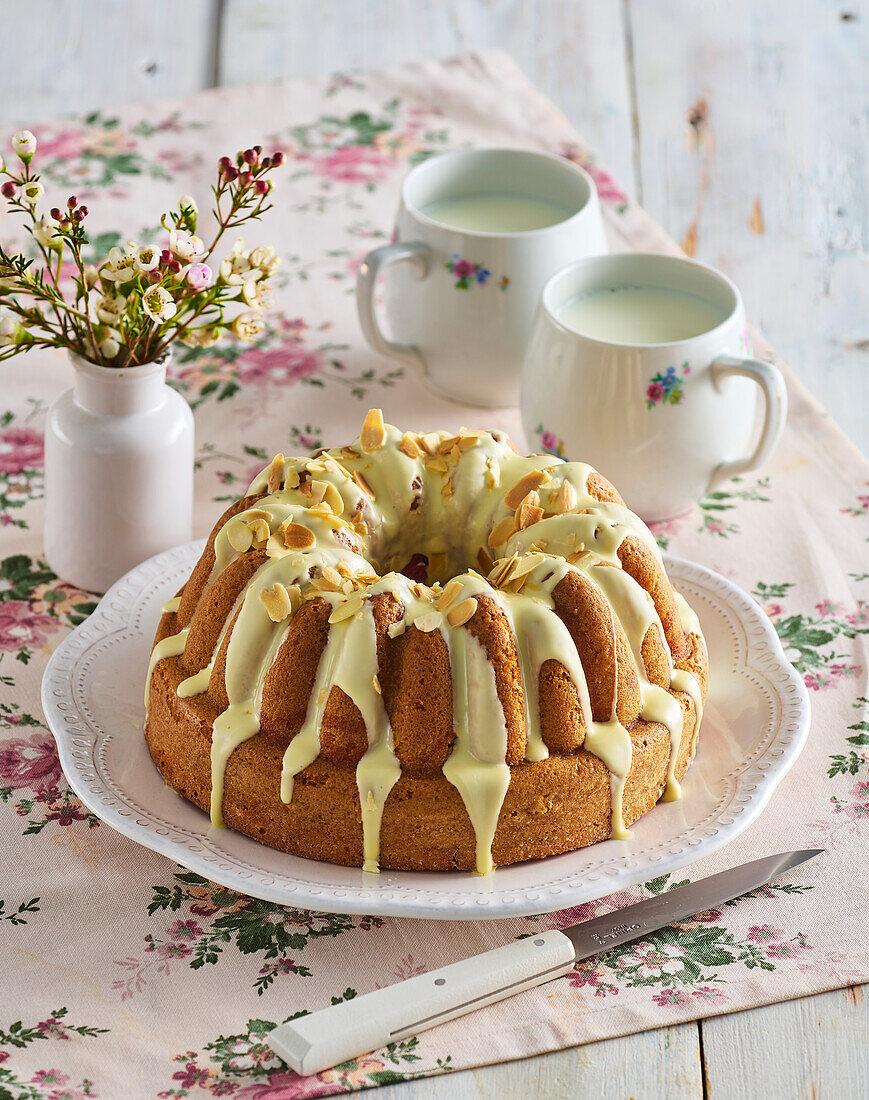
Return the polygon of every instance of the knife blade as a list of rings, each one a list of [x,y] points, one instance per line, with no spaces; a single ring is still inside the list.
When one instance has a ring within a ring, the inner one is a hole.
[[[287,1022],[275,1028],[264,1040],[300,1076],[315,1073],[569,973],[576,963],[752,891],[821,853],[824,849],[811,849],[769,856],[669,891],[563,930],[554,929],[520,939],[506,945]]]

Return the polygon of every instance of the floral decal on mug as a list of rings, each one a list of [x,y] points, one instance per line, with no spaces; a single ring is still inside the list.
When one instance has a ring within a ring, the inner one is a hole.
[[[558,439],[556,434],[552,431],[539,424],[536,430],[538,436],[544,452],[551,454],[566,461],[566,455],[563,441]]]
[[[681,403],[684,395],[683,385],[685,376],[690,375],[691,367],[687,361],[683,363],[681,377],[674,366],[668,367],[665,375],[658,371],[651,380],[646,389],[646,401],[648,409],[667,404],[677,405]]]
[[[492,274],[490,270],[483,265],[461,258],[458,254],[454,254],[451,260],[447,261],[444,266],[455,278],[455,288],[465,290],[476,284],[483,286],[488,284]],[[509,277],[502,276],[495,285],[502,291],[506,290],[510,283]]]

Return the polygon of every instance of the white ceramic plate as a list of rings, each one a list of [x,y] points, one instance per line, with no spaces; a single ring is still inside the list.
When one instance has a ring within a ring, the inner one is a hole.
[[[766,616],[752,599],[723,577],[682,559],[667,559],[668,573],[699,615],[709,650],[711,684],[696,758],[685,777],[682,801],[658,805],[634,826],[631,840],[607,841],[577,852],[503,868],[486,878],[467,873],[383,872],[378,875],[278,853],[235,831],[211,828],[208,816],[167,788],[151,760],[143,736],[143,685],[160,606],[184,583],[204,545],[196,541],[160,554],[137,567],[111,588],[90,618],[61,643],[49,662],[42,684],[42,703],[69,783],[89,809],[120,833],[229,888],[288,906],[337,912],[450,919],[497,918],[550,911],[587,902],[690,863],[722,847],[753,822],[800,751],[808,734],[810,712],[806,688],[788,661]]]

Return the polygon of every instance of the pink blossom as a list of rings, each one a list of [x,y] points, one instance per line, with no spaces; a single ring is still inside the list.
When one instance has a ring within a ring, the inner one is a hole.
[[[188,920],[176,920],[166,931],[166,935],[173,940],[192,940],[197,938],[203,934],[203,930],[195,920],[190,919]]]
[[[16,651],[41,645],[49,634],[56,629],[57,623],[53,617],[44,613],[34,612],[25,601],[6,600],[0,602],[0,651]]]
[[[628,196],[608,173],[594,163],[585,151],[575,144],[565,145],[561,154],[567,159],[583,167],[592,178],[596,186],[600,199],[605,202],[611,202],[619,204],[628,202]]]
[[[792,942],[786,942],[784,943],[775,943],[769,944],[766,948],[766,955],[770,958],[787,958],[796,956],[802,948],[808,946]]]
[[[707,520],[706,525],[706,529],[709,533],[720,534],[724,532],[725,528],[723,524],[717,521]]]
[[[348,183],[364,183],[384,180],[396,163],[391,157],[382,153],[372,146],[360,145],[345,145],[325,154],[312,157],[311,162],[315,172],[334,181]]]
[[[474,273],[474,265],[468,261],[461,258],[460,260],[456,261],[451,272],[458,278],[463,278],[472,276]]]
[[[685,969],[684,957],[686,953],[684,949],[675,945],[663,944],[659,946],[649,941],[642,941],[634,946],[633,951],[620,957],[617,964],[620,968],[625,969],[637,967],[641,977],[659,977],[664,974],[674,974]]]
[[[243,383],[270,382],[284,385],[291,384],[301,378],[312,377],[319,374],[325,364],[325,357],[321,351],[301,348],[294,341],[271,348],[253,347],[236,357],[235,364],[239,371],[239,381]]]
[[[762,944],[779,939],[785,935],[784,930],[773,928],[771,925],[766,924],[759,926],[754,926],[749,929],[746,935],[747,940],[758,944]]]
[[[40,155],[44,158],[51,158],[59,160],[70,160],[80,156],[83,148],[83,136],[80,130],[73,128],[59,130],[54,136],[44,137],[44,131],[40,132],[39,147]]]
[[[815,605],[815,609],[818,614],[826,616],[835,614],[843,610],[842,605],[837,603],[830,599],[825,599]]]
[[[544,430],[541,434],[541,442],[543,447],[547,450],[551,450],[557,447],[558,441],[556,434],[550,430]]]
[[[31,1082],[43,1085],[63,1085],[69,1080],[69,1076],[57,1069],[37,1070],[31,1078]]]
[[[718,988],[708,986],[704,986],[692,991],[692,996],[697,999],[712,1002],[727,1000],[725,994]]]
[[[61,770],[53,737],[47,730],[38,729],[25,735],[4,739],[0,744],[0,778],[8,785],[15,787],[28,787],[35,791],[55,789],[61,779]]]
[[[779,603],[772,603],[767,605],[763,608],[770,619],[774,619],[780,616],[784,613],[783,605]]]
[[[333,1070],[328,1070],[311,1077],[302,1077],[291,1070],[272,1072],[267,1081],[248,1085],[233,1094],[236,1100],[298,1100],[331,1095],[338,1091],[344,1091]]]
[[[66,1086],[58,1088],[51,1091],[48,1095],[47,1100],[88,1100],[88,1093],[80,1089]],[[89,1095],[93,1098],[93,1092]]]
[[[63,1040],[69,1040],[68,1029],[64,1023],[57,1018],[53,1016],[37,1024],[37,1030],[48,1038]]]
[[[30,428],[18,427],[9,427],[0,431],[0,473],[19,473],[31,468],[41,468],[44,462],[44,445],[42,435]]]
[[[658,382],[651,382],[647,388],[646,395],[649,400],[654,403],[660,401],[662,398],[664,393],[664,389],[662,384]]]
[[[652,995],[652,999],[655,1003],[662,1007],[671,1005],[681,1007],[690,1003],[690,998],[687,992],[682,991],[671,988],[666,988],[657,993]]]
[[[185,943],[178,942],[160,944],[156,946],[156,952],[159,957],[167,960],[175,958],[185,958],[192,954],[192,949]]]
[[[211,269],[206,263],[195,263],[188,268],[186,274],[187,281],[194,290],[199,291],[203,290],[210,286],[213,280],[213,274]]]

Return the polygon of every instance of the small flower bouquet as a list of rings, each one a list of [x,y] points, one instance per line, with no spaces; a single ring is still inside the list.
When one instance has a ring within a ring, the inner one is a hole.
[[[88,208],[71,195],[63,209],[54,206],[47,215],[37,213],[45,189],[33,170],[37,141],[29,130],[16,132],[11,143],[18,162],[14,169],[0,159],[0,191],[12,210],[22,215],[39,253],[40,262],[0,249],[0,361],[36,347],[61,347],[97,365],[118,369],[163,360],[175,339],[192,346],[211,346],[227,331],[244,340],[255,340],[264,327],[261,314],[270,303],[269,280],[281,261],[271,245],[247,251],[240,237],[214,272],[212,255],[227,231],[261,217],[271,207],[272,171],[284,162],[283,152],[264,156],[259,145],[219,160],[217,183],[212,187],[216,233],[208,246],[197,234],[198,210],[195,201],[187,195],[160,222],[169,235],[164,247],[131,243],[111,249],[107,258],[97,265],[86,263]]]

